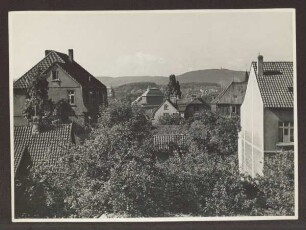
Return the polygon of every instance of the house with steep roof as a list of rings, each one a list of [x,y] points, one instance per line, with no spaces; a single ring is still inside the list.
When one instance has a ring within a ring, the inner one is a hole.
[[[263,62],[263,56],[260,55],[257,62],[252,62],[250,72],[249,79],[244,100],[241,106],[241,130],[239,134],[238,147],[239,167],[241,172],[252,176],[263,175],[263,170],[266,158],[269,154],[278,152],[282,149],[294,149],[294,112],[293,79],[293,62]]]
[[[211,103],[211,108],[212,112],[215,112],[220,114],[229,116],[233,114],[241,115],[240,114],[240,108],[242,103],[244,99],[245,94],[248,81],[248,74],[246,71],[246,74],[245,81],[241,82],[232,82],[214,99]]]
[[[54,102],[64,99],[68,101],[75,113],[75,117],[71,117],[71,119],[81,125],[87,124],[89,120],[93,120],[97,117],[98,111],[100,105],[107,105],[107,87],[103,84],[74,60],[73,50],[69,49],[67,54],[62,53],[52,50],[45,50],[45,57],[35,65],[21,77],[13,83],[14,95],[14,125],[24,125],[28,123],[22,115],[27,95],[27,90],[34,78],[40,75],[44,75],[48,82],[48,97]]]
[[[145,109],[152,109],[158,107],[164,100],[164,95],[161,91],[160,89],[153,87],[152,88],[148,87],[148,89],[140,96],[134,101],[133,100],[132,105],[137,106],[139,106]]]
[[[27,175],[29,168],[37,166],[44,161],[46,161],[52,165],[56,165],[59,159],[65,152],[65,148],[67,145],[75,143],[75,141],[72,128],[73,128],[72,123],[68,124],[58,124],[46,127],[39,127],[39,123],[33,123],[32,125],[18,126],[14,126],[14,169],[15,177]]]
[[[161,117],[166,116],[176,115],[176,114],[181,117],[187,119],[202,111],[203,110],[210,109],[210,106],[200,98],[194,97],[190,97],[192,98],[185,98],[181,99],[173,98],[165,100],[156,110],[154,113],[152,123],[154,124],[158,124],[158,121]]]

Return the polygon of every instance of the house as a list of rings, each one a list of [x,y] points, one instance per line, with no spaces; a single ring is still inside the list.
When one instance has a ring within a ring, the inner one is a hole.
[[[160,89],[154,87],[152,88],[148,87],[148,89],[140,96],[134,101],[133,100],[132,105],[137,106],[139,106],[145,109],[150,109],[157,108],[164,100],[164,95],[160,90]]]
[[[154,115],[152,123],[154,124],[158,124],[158,120],[162,117],[165,116],[169,116],[177,114],[179,116],[188,119],[188,118],[193,116],[201,111],[207,109],[211,109],[209,108],[211,107],[200,98],[193,97],[189,98],[179,99],[174,98],[168,99],[163,102],[156,110],[154,113]]]
[[[224,115],[231,116],[229,115],[235,114],[240,115],[240,108],[242,103],[244,99],[245,94],[248,81],[248,74],[246,71],[246,77],[244,82],[232,82],[211,102],[211,106],[212,112],[216,112],[221,114]]]
[[[263,175],[263,170],[266,158],[270,153],[277,153],[280,149],[285,148],[293,149],[294,141],[294,118],[293,109],[294,105],[293,96],[293,62],[263,62],[263,56],[260,55],[257,62],[252,62],[249,79],[244,100],[241,106],[241,130],[239,134],[238,147],[239,167],[241,172],[252,176]]]
[[[49,164],[55,165],[58,161],[60,156],[64,155],[64,148],[67,144],[71,144],[75,143],[73,132],[73,127],[72,123],[68,124],[58,124],[47,127],[40,127],[40,124],[34,122],[30,125],[14,126],[14,172],[15,177],[19,177],[27,174],[27,170],[31,167],[35,167],[39,165],[42,161],[48,160]]]
[[[15,82],[13,83],[14,95],[14,125],[24,125],[28,123],[22,114],[26,99],[27,90],[34,78],[40,75],[45,75],[48,82],[48,96],[55,103],[62,99],[67,99],[75,113],[75,117],[71,117],[71,119],[81,125],[87,124],[89,120],[94,120],[98,113],[99,105],[107,105],[107,87],[103,84],[74,60],[73,50],[69,49],[68,54],[66,54],[51,50],[45,50],[45,57],[35,65]]]

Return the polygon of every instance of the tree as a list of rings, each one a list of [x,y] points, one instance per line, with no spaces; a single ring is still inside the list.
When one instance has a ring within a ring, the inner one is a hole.
[[[41,116],[50,115],[51,112],[53,108],[52,102],[48,99],[48,82],[45,75],[39,75],[33,79],[27,91],[25,106],[23,113],[26,119],[31,120],[33,116]]]
[[[181,98],[182,94],[180,89],[180,85],[178,80],[177,82],[175,75],[173,75],[173,74],[169,76],[169,82],[166,88],[165,93],[165,95],[169,100],[171,96],[178,97],[176,98]]]

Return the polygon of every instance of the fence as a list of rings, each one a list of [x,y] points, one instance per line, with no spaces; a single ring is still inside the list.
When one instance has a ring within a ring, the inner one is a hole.
[[[169,149],[171,145],[171,144],[175,144],[179,146],[184,145],[186,140],[186,135],[182,134],[159,134],[153,136],[154,140],[154,145],[159,149]]]

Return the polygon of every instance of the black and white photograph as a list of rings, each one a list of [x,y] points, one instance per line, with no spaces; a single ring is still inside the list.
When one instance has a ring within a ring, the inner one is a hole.
[[[298,177],[296,63],[296,26],[295,9],[283,9],[196,10],[82,11],[29,11],[9,12],[9,51],[11,170],[11,212],[13,222],[126,222],[256,220],[298,220]]]

